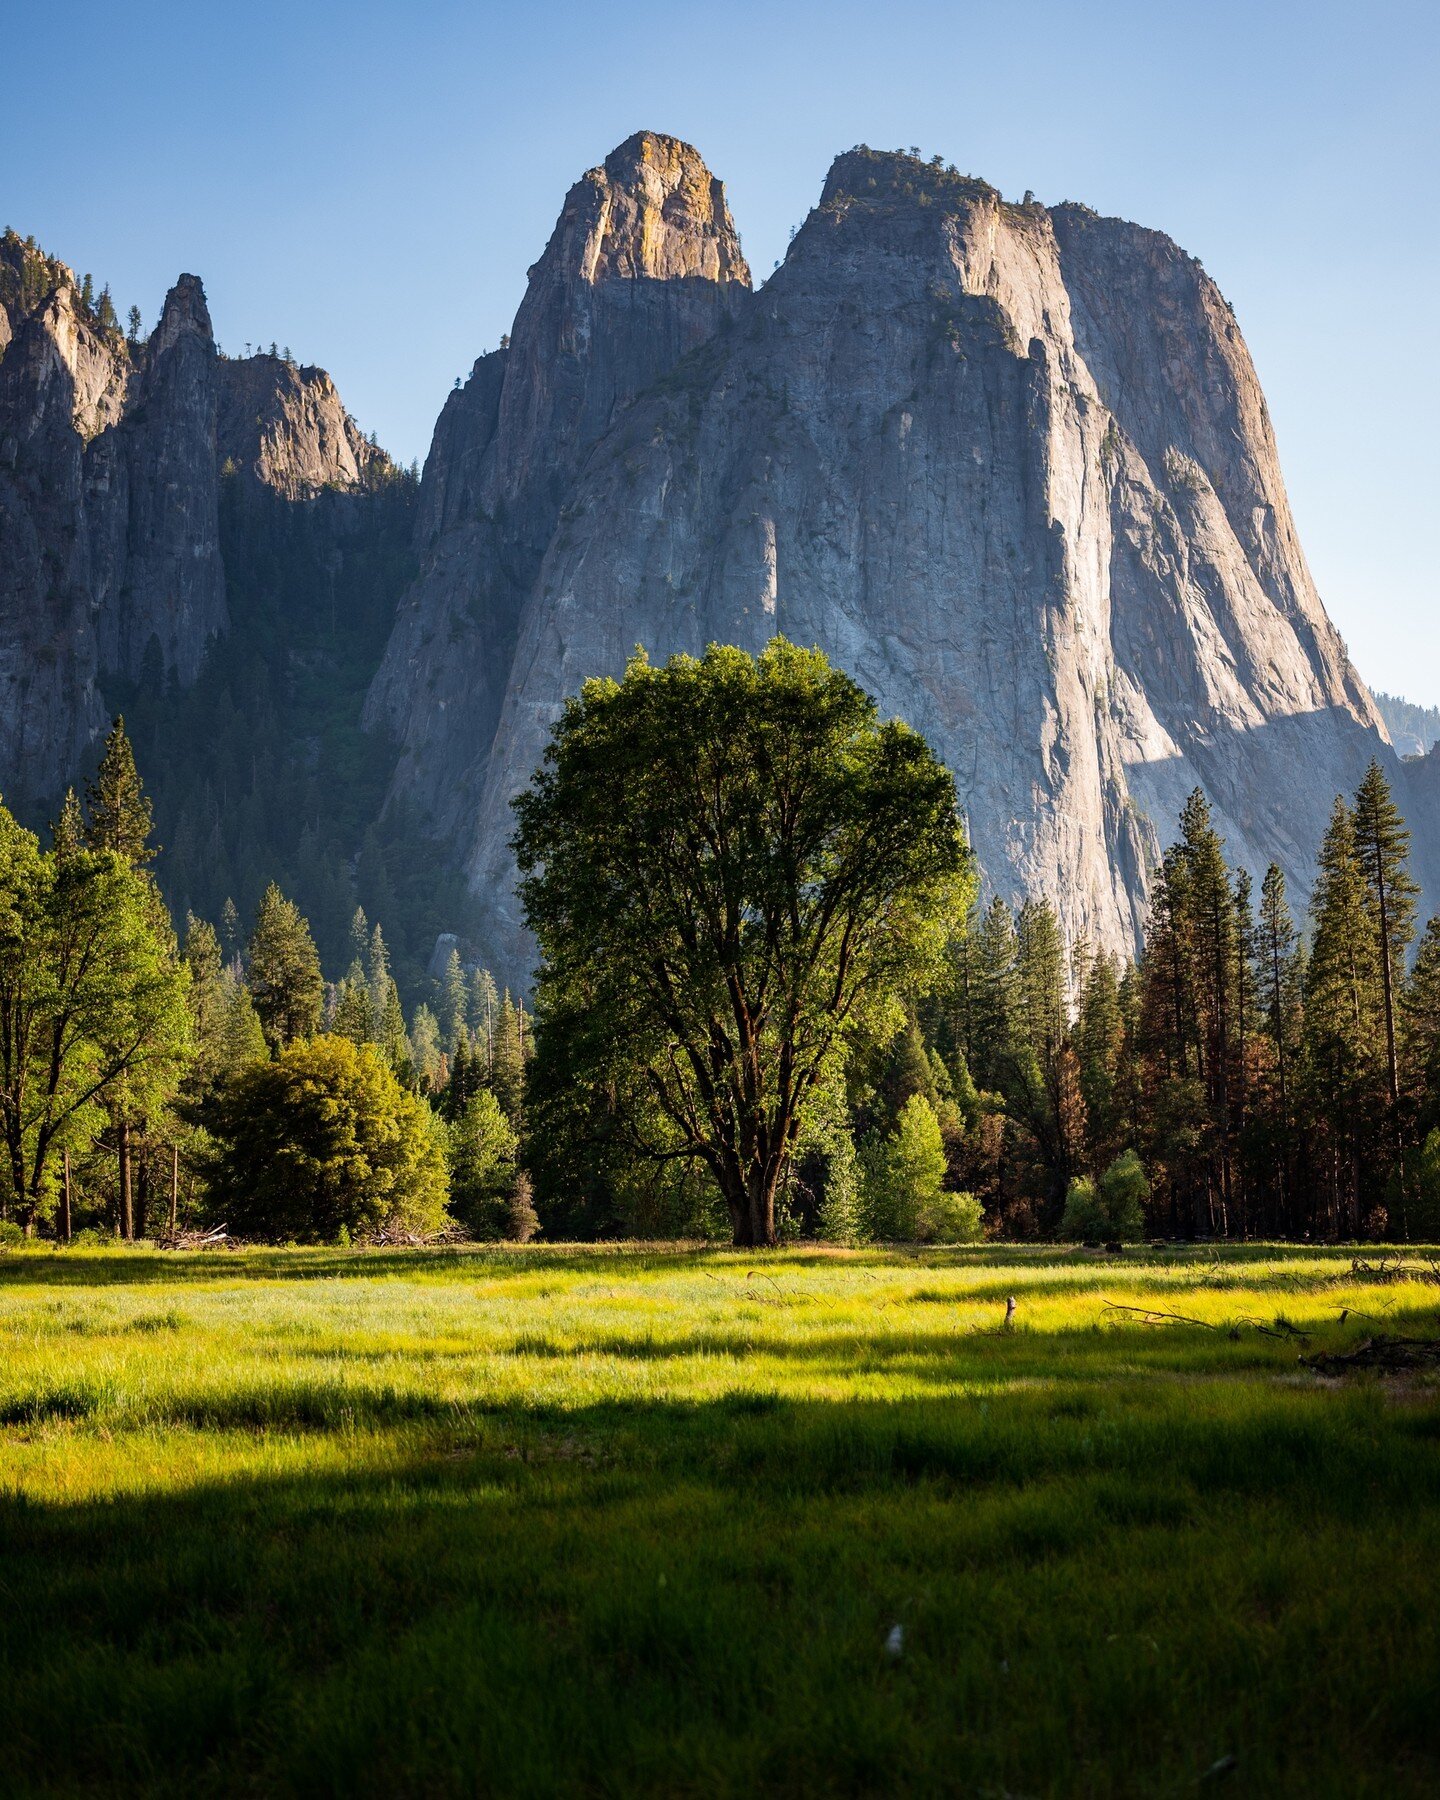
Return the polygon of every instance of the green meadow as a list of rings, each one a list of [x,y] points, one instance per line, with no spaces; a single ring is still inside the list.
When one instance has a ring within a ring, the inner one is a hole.
[[[1263,1247],[1161,1251],[791,1249],[761,1256],[683,1246],[412,1251],[10,1251],[0,1260],[0,1786],[6,1794],[615,1795],[830,1794],[1412,1796],[1440,1792],[1440,1378],[1422,1373],[1323,1379],[1298,1360],[1381,1332],[1440,1337],[1440,1285],[1354,1271],[1351,1250]]]

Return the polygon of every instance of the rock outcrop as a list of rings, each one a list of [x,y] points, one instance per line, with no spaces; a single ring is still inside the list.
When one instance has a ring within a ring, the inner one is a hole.
[[[322,368],[298,366],[281,357],[261,353],[242,360],[224,360],[220,365],[217,449],[222,472],[233,471],[292,502],[311,499],[328,490],[348,491],[363,485],[374,467],[389,461],[363,434],[350,416],[330,375]]]
[[[566,531],[561,512],[592,449],[642,394],[739,317],[750,297],[749,275],[720,185],[693,148],[647,131],[631,138],[570,190],[549,244],[533,269],[507,347],[480,358],[464,388],[451,395],[441,415],[423,481],[417,543],[422,572],[400,609],[394,638],[371,694],[368,718],[392,730],[403,746],[395,786],[460,845],[470,834],[513,664],[518,623],[548,548]]]
[[[640,138],[572,192],[502,358],[486,358],[444,414],[425,474],[429,565],[406,606],[371,705],[404,739],[395,791],[419,802],[462,857],[487,917],[485,953],[514,981],[530,956],[512,893],[510,800],[531,774],[564,698],[589,674],[618,672],[637,641],[657,656],[719,640],[756,647],[776,631],[820,647],[931,739],[955,771],[973,839],[992,889],[1051,896],[1072,938],[1132,950],[1144,921],[1150,867],[1187,791],[1205,786],[1234,856],[1258,870],[1278,859],[1304,907],[1314,853],[1335,792],[1353,790],[1371,754],[1394,761],[1374,706],[1318,600],[1291,519],[1264,401],[1232,311],[1199,265],[1163,236],[1071,206],[1010,205],[987,185],[908,157],[857,150],[839,158],[781,270],[752,298],[724,208],[676,205],[690,259],[652,247],[643,303],[669,353],[645,364],[630,313],[594,301],[632,262],[607,252],[607,223],[650,215],[668,245],[642,145],[664,144],[666,166],[690,171],[686,195],[714,193],[694,151]],[[699,278],[709,311],[697,319],[689,288]],[[527,495],[520,524],[498,502]]]
[[[346,412],[327,373],[262,355],[235,362],[218,356],[202,285],[194,275],[180,275],[148,340],[128,338],[63,265],[9,232],[0,239],[0,791],[23,807],[50,801],[78,775],[106,717],[106,678],[195,680],[211,640],[229,628],[218,510],[221,471],[232,468],[258,488],[297,503],[325,491],[360,489],[388,459],[364,438]]]

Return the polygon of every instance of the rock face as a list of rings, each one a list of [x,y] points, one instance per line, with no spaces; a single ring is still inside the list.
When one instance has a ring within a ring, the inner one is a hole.
[[[229,628],[218,511],[221,469],[232,464],[247,479],[290,500],[362,485],[382,455],[361,437],[324,370],[294,368],[272,356],[230,362],[217,355],[203,288],[192,274],[179,277],[147,342],[129,341],[84,295],[72,272],[11,232],[0,238],[0,792],[22,807],[52,799],[78,773],[106,717],[106,677],[195,680],[210,640]]]
[[[250,358],[220,363],[217,448],[223,470],[231,469],[290,501],[308,500],[330,489],[347,491],[363,484],[374,465],[388,460],[364,436],[344,406],[333,380],[324,369],[298,366],[274,355],[258,354]]]
[[[1302,907],[1333,794],[1353,789],[1372,754],[1394,763],[1378,714],[1318,599],[1295,534],[1262,394],[1232,311],[1201,267],[1163,236],[1071,206],[1009,205],[987,185],[911,158],[857,150],[839,158],[781,270],[751,297],[724,205],[694,151],[641,137],[574,189],[521,310],[510,352],[484,360],[443,416],[425,472],[426,571],[407,603],[371,706],[405,741],[395,790],[419,802],[462,857],[487,917],[485,952],[514,981],[530,960],[512,889],[510,801],[534,768],[564,698],[592,673],[617,673],[637,641],[658,657],[718,640],[756,648],[775,632],[817,645],[929,737],[954,770],[975,845],[993,890],[1050,895],[1072,937],[1131,951],[1143,924],[1150,868],[1187,792],[1205,787],[1235,856],[1258,871],[1279,860]],[[642,299],[650,329],[636,334],[631,307],[596,303],[635,267],[636,239],[650,248]],[[499,546],[501,494],[532,497]],[[652,157],[687,176],[657,205]],[[668,354],[647,363],[636,352],[659,341]]]
[[[561,514],[590,452],[645,391],[671,374],[680,360],[732,324],[750,298],[749,275],[721,188],[695,151],[671,138],[640,132],[572,187],[549,243],[531,275],[507,348],[479,358],[466,385],[446,401],[426,467],[417,540],[422,572],[400,610],[396,631],[370,698],[369,721],[392,730],[403,746],[395,785],[459,845],[468,843],[513,665],[517,628],[547,552],[566,527]]]

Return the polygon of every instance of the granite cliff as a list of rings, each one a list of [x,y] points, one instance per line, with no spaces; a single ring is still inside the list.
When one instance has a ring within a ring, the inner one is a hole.
[[[264,356],[230,361],[217,353],[202,284],[194,275],[180,275],[149,338],[123,334],[104,295],[98,305],[67,267],[9,231],[0,239],[0,791],[20,806],[51,800],[81,769],[107,716],[107,689],[139,681],[194,683],[211,643],[231,625],[220,526],[220,488],[226,472],[290,501],[363,486],[382,458],[351,422],[327,373]]]
[[[1265,403],[1232,310],[1199,264],[1162,235],[1070,205],[1010,204],[986,184],[915,158],[857,150],[839,157],[781,269],[754,294],[717,186],[689,147],[642,133],[573,190],[522,306],[509,350],[483,360],[441,417],[422,490],[423,572],[405,603],[370,705],[404,743],[393,791],[422,805],[463,863],[483,914],[482,948],[514,980],[528,964],[509,862],[510,800],[532,771],[562,701],[589,673],[618,672],[636,642],[658,656],[720,640],[756,647],[776,631],[819,646],[931,739],[953,768],[988,884],[1011,897],[1041,891],[1055,900],[1071,936],[1129,951],[1143,924],[1150,866],[1188,790],[1205,787],[1235,856],[1258,870],[1278,859],[1304,905],[1314,852],[1335,792],[1352,790],[1372,754],[1397,767],[1376,709],[1317,597],[1290,514]]]
[[[1402,764],[1316,593],[1291,516],[1265,402],[1233,312],[1201,265],[1161,234],[1072,205],[1017,203],[941,164],[859,148],[839,157],[778,272],[755,291],[720,183],[688,144],[642,131],[571,188],[503,346],[483,356],[441,409],[418,498],[352,421],[326,373],[273,355],[231,360],[217,353],[200,282],[180,277],[151,336],[125,335],[64,266],[8,233],[0,242],[0,790],[24,803],[49,798],[82,767],[110,706],[145,694],[151,759],[188,765],[160,818],[202,911],[278,872],[341,943],[355,898],[404,932],[405,882],[434,900],[411,934],[416,967],[437,914],[515,986],[531,960],[513,895],[510,801],[533,769],[564,699],[591,673],[618,672],[637,642],[656,657],[719,640],[757,647],[777,631],[819,646],[931,739],[953,769],[988,886],[1010,897],[1048,893],[1072,937],[1130,951],[1143,926],[1150,869],[1189,789],[1206,788],[1233,855],[1257,872],[1278,860],[1302,909],[1330,803],[1379,755],[1416,827],[1418,871],[1440,905],[1440,752]],[[247,769],[239,806],[229,762]],[[270,762],[248,753],[259,728]]]

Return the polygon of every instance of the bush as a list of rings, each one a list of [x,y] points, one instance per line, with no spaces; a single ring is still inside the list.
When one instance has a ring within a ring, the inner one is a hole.
[[[276,1242],[334,1242],[344,1229],[356,1236],[386,1227],[428,1235],[446,1224],[447,1172],[436,1125],[427,1105],[404,1089],[374,1047],[324,1035],[286,1047],[274,1062],[248,1067],[218,1092],[207,1107],[205,1121],[216,1143],[207,1167],[212,1208],[234,1235]]]
[[[1086,1177],[1074,1177],[1070,1183],[1059,1233],[1062,1239],[1087,1242],[1135,1241],[1143,1236],[1145,1225],[1143,1207],[1149,1193],[1148,1180],[1136,1153],[1128,1150],[1114,1160],[1104,1172],[1098,1186]]]
[[[1068,1241],[1105,1241],[1109,1236],[1107,1220],[1093,1182],[1087,1177],[1075,1177],[1070,1181],[1059,1231],[1060,1237]]]
[[[926,1240],[944,1244],[972,1243],[981,1240],[983,1227],[983,1212],[981,1203],[975,1195],[967,1192],[941,1192],[928,1206],[922,1224],[922,1235]]]
[[[1133,1150],[1127,1150],[1114,1160],[1101,1176],[1100,1197],[1109,1225],[1109,1238],[1119,1241],[1138,1241],[1145,1233],[1144,1207],[1149,1197],[1149,1182],[1138,1156]]]

